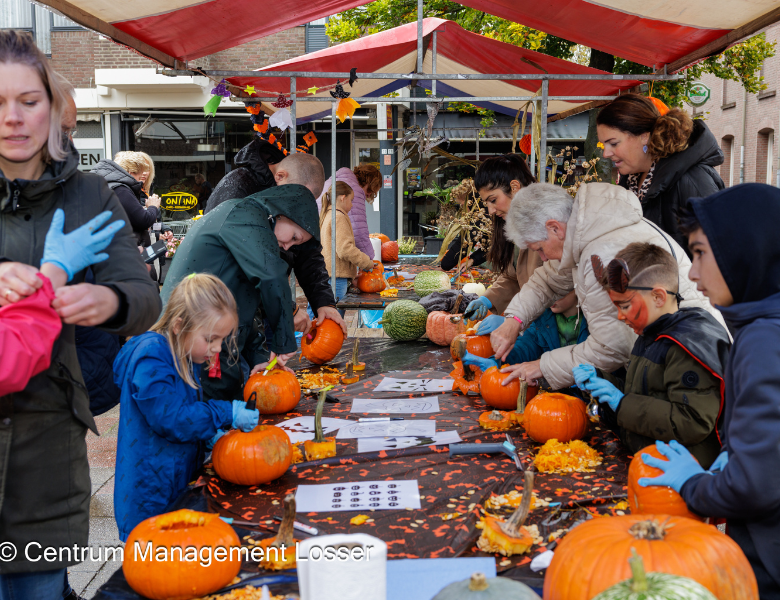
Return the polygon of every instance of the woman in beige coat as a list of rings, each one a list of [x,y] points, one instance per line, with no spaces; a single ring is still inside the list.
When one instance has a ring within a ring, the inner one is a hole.
[[[617,319],[617,313],[607,293],[594,276],[590,257],[597,254],[606,265],[622,248],[632,242],[648,242],[669,250],[675,257],[679,266],[680,292],[684,299],[680,307],[700,307],[712,313],[722,322],[720,315],[687,277],[691,263],[683,249],[667,234],[643,218],[641,205],[634,194],[620,187],[604,183],[583,184],[574,199],[563,188],[548,184],[533,184],[516,194],[507,215],[506,235],[517,245],[535,251],[544,262],[507,306],[505,323],[491,333],[491,342],[497,358],[505,358],[511,350],[520,332],[556,301],[574,289],[591,333],[585,342],[544,353],[539,361],[512,366],[513,376],[531,381],[543,376],[553,389],[567,388],[574,383],[572,368],[580,364],[591,364],[604,371],[611,372],[626,365],[637,335]]]
[[[336,216],[336,284],[335,297],[337,303],[346,293],[351,279],[356,277],[359,269],[366,271],[371,271],[374,265],[373,260],[356,246],[354,233],[349,215],[353,203],[354,193],[351,187],[343,181],[336,181],[336,200],[335,204]],[[330,200],[332,191],[328,190],[322,197],[322,207],[320,213],[320,225],[321,243],[323,247],[323,255],[329,276],[333,277],[332,234],[332,212],[334,203]],[[339,310],[343,318],[345,311]]]

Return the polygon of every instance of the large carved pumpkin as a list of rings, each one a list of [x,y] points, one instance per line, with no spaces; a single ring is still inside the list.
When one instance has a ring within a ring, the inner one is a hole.
[[[374,238],[379,239],[382,243],[383,244],[389,242],[390,240],[388,236],[384,234],[380,233],[375,233],[369,235],[370,238]]]
[[[393,263],[398,261],[399,253],[398,243],[395,241],[389,241],[383,243],[381,247],[381,258],[384,263]]]
[[[344,341],[344,337],[343,330],[335,321],[325,318],[320,326],[313,323],[310,333],[302,338],[301,345],[302,355],[311,362],[315,364],[321,365],[333,359],[341,349]]]
[[[260,414],[281,414],[289,411],[296,407],[301,397],[301,390],[299,382],[293,373],[278,368],[272,370],[266,375],[260,372],[250,376],[244,388],[244,400],[248,401],[254,392],[256,401],[256,407]]]
[[[490,341],[490,335],[479,336],[464,333],[456,335],[450,345],[452,360],[459,360],[456,349],[459,339],[464,338],[466,341],[466,351],[474,355],[486,358],[493,356],[493,350]]]
[[[457,335],[465,332],[465,324],[461,315],[455,315],[445,311],[434,311],[428,314],[426,326],[426,334],[429,340],[436,344],[443,346],[449,346]]]
[[[502,372],[496,367],[489,367],[482,376],[480,380],[480,393],[488,406],[503,410],[515,410],[517,407],[518,396],[520,392],[520,383],[519,379],[515,379],[505,386],[501,384],[511,374]],[[538,387],[530,385],[527,389],[526,398],[533,398],[538,391]]]
[[[588,421],[584,402],[578,398],[559,393],[543,393],[534,397],[526,406],[523,421],[527,435],[537,442],[544,443],[551,439],[555,439],[563,443],[582,438],[588,430]]]
[[[632,577],[629,562],[632,547],[642,557],[647,572],[662,572],[685,576],[703,585],[720,600],[758,600],[757,583],[749,563],[739,546],[730,538],[712,526],[686,518],[664,515],[629,515],[623,516],[595,518],[575,527],[567,534],[554,552],[554,556],[545,576],[544,600],[588,600],[620,581]]]
[[[240,549],[241,543],[232,527],[220,519],[219,515],[184,509],[146,519],[137,525],[128,537],[122,566],[125,578],[133,590],[142,596],[154,600],[182,600],[209,595],[230,583],[239,573],[241,566],[241,553],[234,549]],[[212,560],[208,567],[200,562],[200,548],[207,548],[213,553],[216,548],[226,548],[225,560]],[[166,549],[167,555],[163,562],[157,554],[158,549]],[[178,547],[183,551],[171,551]]]
[[[384,278],[384,268],[381,262],[374,260],[374,268],[372,272],[368,273],[361,270],[358,276],[355,280],[355,284],[361,292],[368,293],[377,293],[387,288],[386,280]]]
[[[259,425],[250,432],[243,432],[239,430],[232,430],[220,438],[214,446],[212,457],[214,469],[221,478],[240,485],[256,485],[273,481],[286,472],[292,461],[292,445],[286,432],[278,427],[267,425]]]
[[[638,484],[639,479],[645,477],[653,478],[662,475],[662,470],[646,465],[640,456],[645,453],[662,460],[668,460],[657,449],[655,445],[651,445],[637,452],[630,463],[628,475],[628,500],[631,512],[635,514],[665,514],[691,518],[697,520],[704,520],[703,518],[690,511],[679,493],[670,487],[664,486],[653,486],[643,487]]]

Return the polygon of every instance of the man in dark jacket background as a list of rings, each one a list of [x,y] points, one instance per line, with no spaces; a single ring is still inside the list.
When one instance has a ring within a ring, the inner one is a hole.
[[[298,181],[296,173],[290,173],[294,160],[295,153],[287,157],[274,145],[256,136],[252,141],[237,154],[234,161],[236,167],[222,179],[210,195],[204,214],[208,214],[226,200],[245,197],[278,185],[295,182],[310,186],[310,182]],[[288,265],[288,276],[293,272],[319,322],[326,317],[338,323],[346,335],[346,325],[335,307],[336,303],[322,253],[322,246],[315,238],[299,246],[295,246],[288,251],[280,250],[280,255]],[[295,312],[294,321],[296,331],[307,334],[311,328],[311,322],[305,309]],[[320,195],[324,182],[320,182],[318,190],[310,187],[316,198]]]
[[[674,442],[668,445],[658,442],[657,446],[669,462],[643,455],[644,462],[665,472],[660,477],[639,479],[640,485],[667,485],[679,492],[692,510],[704,516],[727,518],[727,535],[738,543],[748,559],[757,578],[760,598],[764,600],[780,598],[780,415],[780,244],[776,229],[780,216],[780,190],[764,184],[744,184],[724,190],[707,198],[693,198],[681,216],[681,231],[689,237],[689,245],[694,257],[689,276],[721,312],[734,338],[725,373],[725,399],[721,438],[723,442],[722,451],[708,472],[704,471],[685,448]]]

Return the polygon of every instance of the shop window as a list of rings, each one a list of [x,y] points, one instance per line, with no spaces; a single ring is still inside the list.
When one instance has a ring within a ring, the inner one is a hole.
[[[729,187],[733,185],[734,162],[734,136],[724,136],[721,141],[721,146],[724,156],[724,161],[720,168],[721,177],[725,185]]]
[[[773,159],[774,131],[770,128],[759,131],[757,138],[756,151],[756,166],[755,181],[761,183],[771,183],[773,178]]]

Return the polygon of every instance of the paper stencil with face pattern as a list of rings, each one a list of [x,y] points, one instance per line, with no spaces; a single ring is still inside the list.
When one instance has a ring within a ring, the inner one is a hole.
[[[449,392],[453,390],[453,379],[398,379],[389,377],[385,377],[377,386],[373,391],[375,392],[397,392],[420,393],[434,393]]]
[[[284,430],[288,435],[292,444],[308,440],[313,440],[315,436],[314,416],[304,416],[293,419],[290,419],[277,424],[276,426]],[[327,435],[350,423],[349,419],[342,419],[323,417],[322,420],[323,434]]]
[[[424,398],[414,399],[405,398],[389,399],[359,398],[354,398],[350,413],[387,414],[401,414],[434,413],[439,412],[438,396],[433,396]]]
[[[436,431],[436,420],[404,420],[402,421],[389,421],[360,423],[356,423],[344,426],[340,429],[336,437],[338,439],[347,439],[371,437],[432,437]]]

